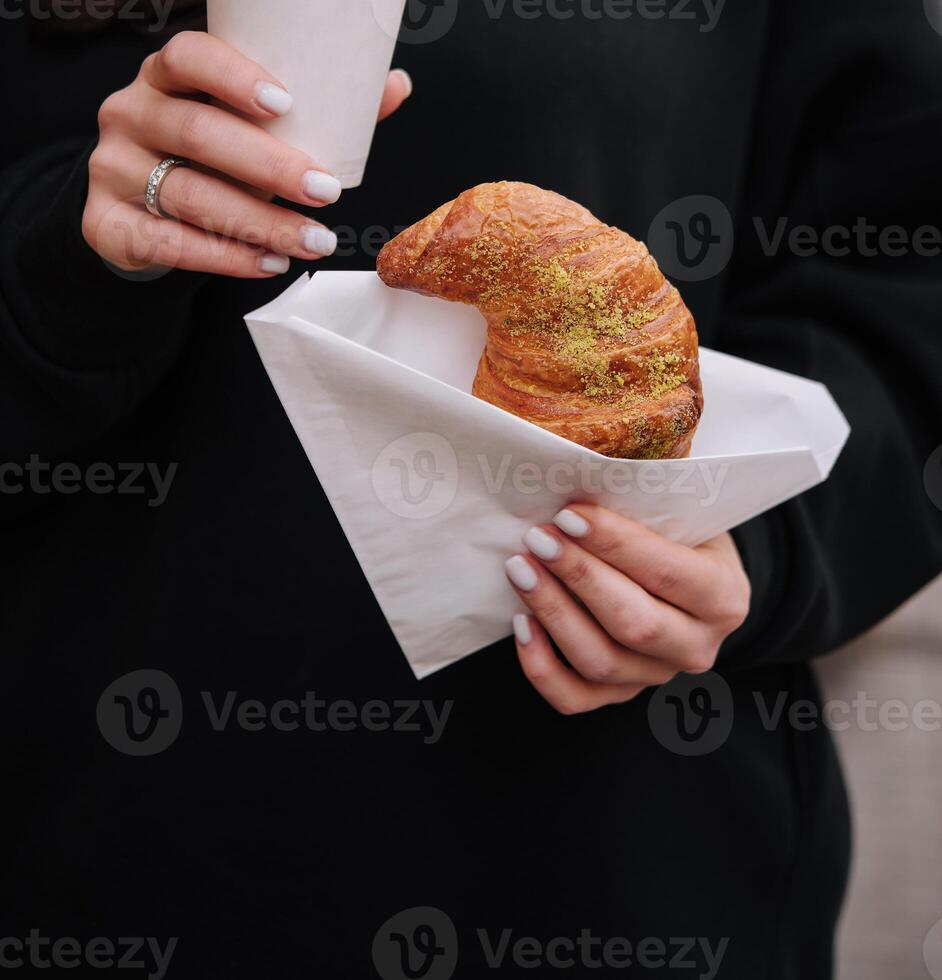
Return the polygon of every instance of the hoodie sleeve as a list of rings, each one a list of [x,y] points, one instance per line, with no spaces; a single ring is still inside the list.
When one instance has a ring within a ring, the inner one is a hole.
[[[192,302],[205,277],[176,272],[153,275],[128,275],[108,266],[83,240],[81,225],[87,191],[87,165],[92,146],[67,142],[26,157],[0,173],[0,449],[5,460],[22,460],[35,453],[51,460],[96,440],[129,415],[174,363],[185,341]]]
[[[779,4],[756,136],[754,163],[738,228],[737,257],[720,326],[721,345],[731,353],[818,380],[828,386],[853,428],[849,441],[828,482],[734,532],[754,588],[750,619],[721,651],[720,667],[727,670],[807,659],[826,653],[871,627],[942,571],[942,250],[942,183],[942,40],[916,0],[905,0],[891,9],[870,0],[856,5],[852,18],[841,4],[829,1],[814,6]]]

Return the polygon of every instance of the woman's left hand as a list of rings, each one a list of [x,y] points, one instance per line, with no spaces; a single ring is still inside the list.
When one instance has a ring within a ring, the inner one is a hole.
[[[506,563],[507,576],[533,615],[514,617],[514,628],[521,668],[538,692],[563,715],[585,712],[610,704],[631,700],[646,687],[663,684],[680,672],[701,673],[712,669],[722,641],[744,622],[749,608],[750,586],[732,538],[725,533],[694,549],[672,542],[629,519],[597,505],[575,504],[558,514],[553,524],[530,529],[523,540],[531,555],[516,555]],[[567,660],[566,664],[554,653],[553,642]]]

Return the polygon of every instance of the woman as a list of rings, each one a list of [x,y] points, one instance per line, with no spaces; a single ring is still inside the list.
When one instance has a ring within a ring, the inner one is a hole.
[[[578,966],[612,976],[631,966],[684,976],[828,978],[832,938],[846,876],[848,828],[842,781],[826,729],[788,724],[789,708],[818,697],[808,662],[875,623],[941,569],[942,531],[920,473],[939,437],[941,352],[931,333],[942,284],[924,256],[799,254],[758,234],[785,217],[790,225],[923,225],[937,204],[942,112],[939,42],[915,0],[892,9],[867,0],[850,23],[836,0],[809,7],[763,0],[696,19],[603,7],[462,4],[452,27],[426,43],[402,46],[384,96],[383,115],[364,188],[344,193],[314,161],[243,121],[290,111],[292,97],[267,70],[192,28],[202,12],[186,3],[158,34],[115,3],[108,18],[25,15],[7,29],[6,90],[30,96],[7,100],[10,159],[0,186],[3,458],[24,465],[4,472],[7,552],[1,631],[9,669],[2,711],[13,856],[2,871],[8,959],[53,955],[55,940],[77,939],[87,963],[91,937],[149,937],[158,963],[182,976],[450,976],[473,977]],[[508,573],[531,615],[517,624],[517,644],[501,643],[420,684],[413,679],[271,390],[240,318],[284,289],[288,267],[373,268],[377,241],[476,183],[508,176],[556,189],[639,237],[669,203],[696,193],[722,200],[736,219],[736,252],[727,272],[683,286],[704,343],[826,382],[855,431],[828,484],[696,550],[675,546],[606,511],[578,505],[533,536]],[[735,721],[729,734],[694,757],[667,746],[652,690],[678,673],[710,671],[718,703],[679,683],[678,717],[709,721],[711,703]],[[130,717],[156,726],[182,703],[183,727],[161,753],[138,752],[94,719],[113,682],[145,667],[163,674],[125,700]],[[195,162],[170,174],[160,189],[164,219],[146,216],[143,188],[153,167],[171,155]],[[140,464],[140,494],[102,479]]]

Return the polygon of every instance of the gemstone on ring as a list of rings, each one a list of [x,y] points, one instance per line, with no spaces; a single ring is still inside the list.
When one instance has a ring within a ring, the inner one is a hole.
[[[168,174],[178,167],[187,166],[187,161],[173,157],[165,159],[158,164],[151,173],[148,179],[145,191],[144,202],[149,213],[159,218],[165,218],[169,216],[160,209],[159,197],[161,187]]]

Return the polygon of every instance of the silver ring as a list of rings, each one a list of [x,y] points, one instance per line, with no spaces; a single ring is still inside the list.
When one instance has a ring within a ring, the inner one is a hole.
[[[159,204],[160,190],[165,179],[176,168],[188,165],[187,161],[179,158],[167,158],[160,162],[151,173],[148,179],[145,192],[145,206],[152,215],[159,218],[166,218],[171,217],[163,212]]]

